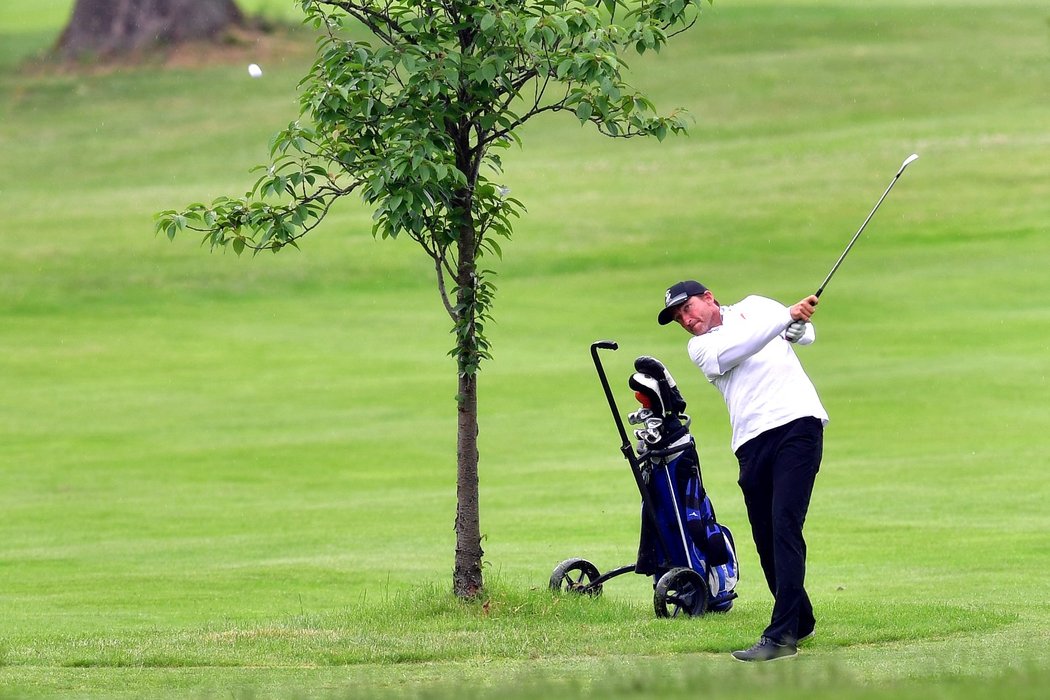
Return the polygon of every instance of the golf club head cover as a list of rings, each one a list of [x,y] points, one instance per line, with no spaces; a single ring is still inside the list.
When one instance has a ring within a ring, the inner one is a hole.
[[[637,372],[630,377],[628,385],[635,392],[643,406],[649,409],[657,416],[662,416],[666,413],[664,402],[658,380],[648,374]]]
[[[663,363],[651,356],[639,356],[635,361],[635,371],[646,374],[654,378],[658,381],[664,407],[664,412],[677,415],[684,413],[687,404],[679,391],[675,381]]]

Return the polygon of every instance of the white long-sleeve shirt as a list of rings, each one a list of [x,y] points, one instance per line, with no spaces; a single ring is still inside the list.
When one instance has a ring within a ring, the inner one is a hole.
[[[747,441],[766,431],[802,417],[816,417],[826,424],[829,418],[810,379],[803,369],[790,343],[784,336],[785,329],[793,320],[787,307],[771,299],[750,295],[735,305],[721,307],[722,324],[701,335],[692,337],[687,345],[690,358],[703,372],[706,378],[720,390],[728,408],[732,430],[732,448],[734,452]],[[812,324],[807,323],[805,335],[797,343],[806,346],[816,339]]]

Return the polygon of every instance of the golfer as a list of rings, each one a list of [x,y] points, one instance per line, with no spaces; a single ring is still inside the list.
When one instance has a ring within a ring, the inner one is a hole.
[[[796,656],[798,643],[812,636],[815,624],[813,609],[805,588],[806,545],[802,533],[814,482],[822,459],[823,429],[829,419],[815,389],[795,354],[793,344],[812,344],[816,333],[809,322],[819,299],[812,295],[789,307],[761,296],[749,296],[732,306],[721,306],[710,291],[697,281],[683,281],[668,288],[658,320],[662,326],[676,321],[692,335],[687,347],[691,359],[721,392],[728,408],[732,431],[732,448],[739,461],[739,482],[763,572],[775,600],[770,623],[752,648],[732,653],[740,661],[765,661]]]

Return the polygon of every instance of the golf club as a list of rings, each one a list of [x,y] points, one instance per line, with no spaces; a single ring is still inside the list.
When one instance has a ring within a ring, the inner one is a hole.
[[[886,189],[876,204],[862,224],[815,293],[815,296],[819,298],[835,273],[871,219],[907,166],[918,158],[918,154],[913,154],[906,158]]]

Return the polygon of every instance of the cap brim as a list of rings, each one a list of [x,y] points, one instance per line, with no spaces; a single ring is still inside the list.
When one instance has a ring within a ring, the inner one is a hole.
[[[683,292],[672,299],[668,299],[667,305],[664,306],[664,311],[661,311],[656,318],[660,325],[666,325],[674,320],[674,313],[678,306],[689,301],[689,292]]]
[[[688,300],[689,294],[680,294],[671,300],[662,311],[658,314],[658,323],[661,325],[666,325],[670,323],[674,320],[674,316],[677,309]]]

